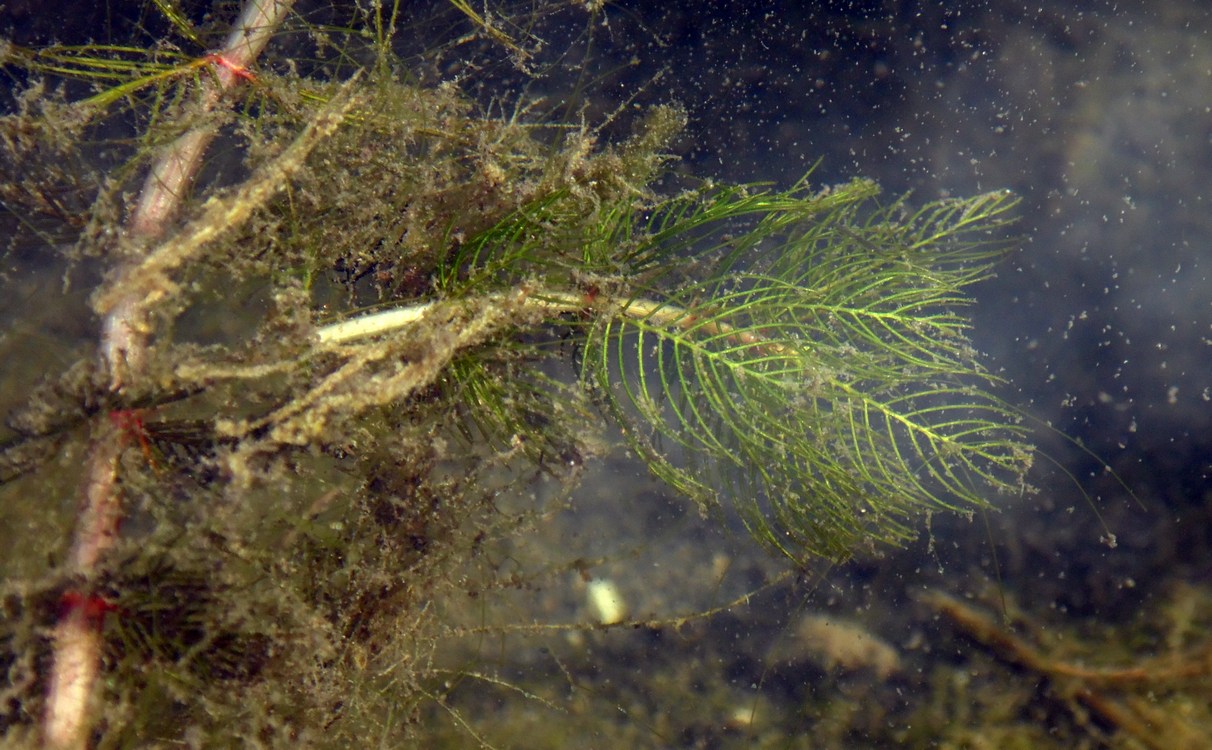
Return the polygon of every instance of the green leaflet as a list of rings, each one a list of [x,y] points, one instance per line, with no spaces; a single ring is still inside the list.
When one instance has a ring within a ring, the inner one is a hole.
[[[963,287],[985,276],[1003,243],[1000,232],[1015,201],[1004,191],[964,201],[937,201],[912,214],[899,204],[884,209],[872,204],[873,186],[862,181],[821,193],[748,194],[728,190],[689,206],[686,199],[668,204],[649,221],[650,240],[632,254],[661,281],[636,284],[629,300],[599,319],[588,335],[582,375],[597,384],[611,413],[624,425],[627,438],[656,474],[709,509],[732,508],[758,540],[795,558],[807,552],[840,559],[868,540],[897,543],[913,536],[912,516],[931,509],[985,506],[990,493],[1021,491],[1031,455],[1017,412],[983,390],[997,382],[981,366],[965,335]],[[693,269],[671,288],[669,267]],[[734,219],[749,217],[749,229],[737,234]]]

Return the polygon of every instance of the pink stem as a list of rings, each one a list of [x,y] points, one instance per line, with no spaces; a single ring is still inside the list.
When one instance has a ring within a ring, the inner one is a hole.
[[[88,705],[100,670],[100,635],[98,618],[79,602],[67,608],[56,627],[43,730],[45,746],[55,748],[86,748],[90,725]],[[107,426],[95,436],[69,561],[69,571],[85,579],[94,574],[99,561],[116,541],[122,514],[118,472],[123,443],[114,426]],[[216,130],[203,123],[181,135],[152,166],[127,227],[128,237],[151,243],[163,235],[175,217]],[[224,93],[249,77],[246,72],[293,6],[293,0],[248,0],[222,51],[214,55],[214,78],[203,82],[199,98],[200,112],[204,114],[218,106]],[[148,304],[139,292],[125,296],[109,309],[102,324],[100,352],[115,392],[143,377],[150,331]],[[118,279],[136,263],[118,271]]]

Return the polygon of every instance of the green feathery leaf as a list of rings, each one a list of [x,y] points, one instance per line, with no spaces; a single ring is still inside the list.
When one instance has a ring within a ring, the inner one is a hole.
[[[657,475],[712,510],[731,506],[758,539],[794,557],[808,551],[843,558],[865,539],[897,543],[912,536],[911,516],[936,507],[982,507],[987,493],[1021,491],[1031,452],[1015,411],[983,390],[997,381],[981,367],[965,335],[967,321],[956,310],[969,303],[961,288],[989,274],[989,263],[1004,243],[1001,230],[1015,201],[1004,191],[965,201],[939,201],[910,214],[899,204],[883,209],[869,205],[875,189],[869,182],[858,182],[821,193],[747,194],[733,189],[702,200],[683,199],[666,205],[647,222],[651,240],[632,251],[632,262],[669,282],[669,252],[684,256],[692,239],[699,245],[676,265],[691,270],[672,291],[667,284],[638,283],[631,298],[597,323],[588,338],[583,375],[598,384],[612,413],[625,425],[628,438]],[[757,215],[748,231],[736,234],[735,220]],[[709,262],[700,280],[693,273]]]

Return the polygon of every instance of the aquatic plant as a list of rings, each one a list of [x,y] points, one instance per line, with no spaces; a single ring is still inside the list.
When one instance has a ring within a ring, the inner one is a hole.
[[[238,736],[268,743],[358,735],[359,721],[387,700],[407,711],[426,698],[427,601],[459,584],[449,572],[484,543],[534,521],[496,512],[502,490],[522,491],[546,472],[568,493],[603,437],[592,416],[605,412],[655,474],[720,519],[739,518],[758,541],[796,560],[845,558],[864,545],[907,541],[923,512],[984,507],[995,494],[1022,492],[1031,454],[1016,412],[989,392],[997,383],[966,339],[965,287],[985,277],[1003,250],[1014,198],[1003,192],[912,207],[908,200],[882,201],[873,182],[787,188],[663,182],[685,114],[668,104],[637,117],[631,136],[605,143],[601,131],[525,113],[494,117],[456,82],[427,83],[410,76],[394,49],[401,7],[329,8],[342,24],[294,16],[284,0],[252,0],[224,43],[179,5],[154,2],[129,43],[3,49],[5,64],[30,80],[2,124],[5,209],[24,224],[13,238],[67,241],[73,261],[106,267],[91,304],[102,324],[98,352],[47,378],[9,419],[0,467],[11,520],[58,513],[75,538],[47,567],[32,553],[50,534],[11,543],[3,657],[10,679],[0,725],[17,737],[41,733],[54,746],[123,746],[153,738]],[[502,23],[454,2],[472,29],[525,68],[528,42]],[[219,137],[232,159],[199,176],[208,144]],[[390,681],[365,678],[368,663],[392,664]],[[54,508],[82,494],[75,520]],[[259,51],[276,36],[283,44],[258,64]]]

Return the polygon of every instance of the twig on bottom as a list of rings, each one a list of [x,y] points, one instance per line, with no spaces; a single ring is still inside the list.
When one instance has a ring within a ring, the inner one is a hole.
[[[1023,638],[1000,626],[992,616],[945,593],[932,590],[919,599],[945,618],[961,633],[989,651],[1000,660],[1052,681],[1059,695],[1082,706],[1101,721],[1154,750],[1196,747],[1189,742],[1200,733],[1179,717],[1167,712],[1153,701],[1147,703],[1133,696],[1118,694],[1131,688],[1151,690],[1163,685],[1206,679],[1212,670],[1212,644],[1206,643],[1194,652],[1178,654],[1147,660],[1126,668],[1091,668],[1055,659]]]

